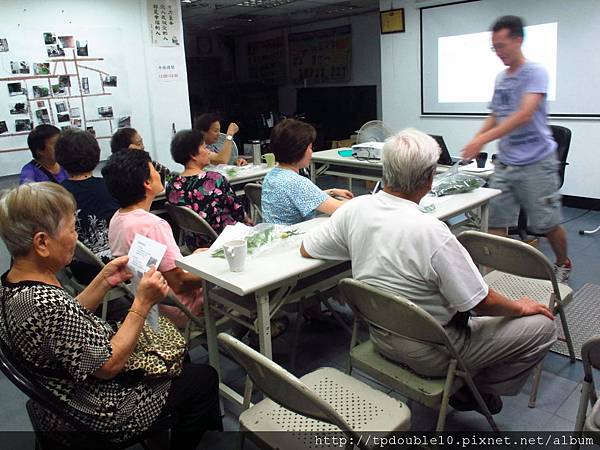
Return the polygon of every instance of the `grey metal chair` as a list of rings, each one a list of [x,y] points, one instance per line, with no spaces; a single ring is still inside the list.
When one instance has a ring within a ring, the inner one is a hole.
[[[376,430],[383,436],[410,429],[410,411],[406,405],[382,392],[378,391],[362,382],[333,368],[320,368],[299,379],[266,357],[229,335],[220,332],[218,339],[223,348],[244,368],[252,381],[268,397],[242,412],[239,419],[241,431],[248,431],[260,445],[270,448],[301,449],[318,447],[314,441],[320,435],[334,433],[344,433],[349,443],[345,448],[370,448],[358,433]],[[287,433],[272,433],[275,431],[284,431]]]
[[[178,245],[183,248],[182,253],[184,253],[185,247],[185,233],[199,234],[205,236],[208,240],[213,241],[217,239],[218,235],[214,229],[198,214],[191,209],[184,206],[177,206],[167,202],[165,204],[165,208],[170,217],[171,217],[179,228]],[[189,254],[192,252],[188,248],[185,253]]]
[[[339,286],[341,291],[355,315],[354,331],[351,343],[349,362],[349,374],[355,367],[379,382],[399,392],[403,395],[432,409],[439,409],[436,431],[440,432],[444,430],[447,410],[450,396],[466,383],[479,405],[492,429],[498,431],[497,426],[488,408],[475,385],[468,368],[451,343],[444,329],[431,315],[415,304],[404,298],[354,279],[347,278],[340,281]],[[371,327],[375,327],[396,336],[418,342],[445,347],[451,357],[445,378],[424,377],[416,373],[409,368],[383,357],[376,349],[371,340],[357,345],[358,320],[363,320]]]
[[[256,222],[258,219],[262,219],[261,203],[262,191],[262,185],[255,183],[249,183],[244,186],[244,192],[246,197],[249,201],[250,205],[251,218]]]
[[[73,259],[88,266],[93,269],[97,269],[98,273],[104,267],[105,263],[80,241],[78,240],[76,245]],[[76,275],[67,267],[58,273],[57,276],[62,285],[71,295],[75,297],[85,289],[86,285],[82,280],[77,279]],[[109,302],[116,299],[129,296],[133,298],[127,285],[121,283],[108,291],[103,300],[102,304],[101,317],[106,319]]]
[[[186,327],[185,332],[186,340],[189,341],[205,334],[205,326],[204,319],[196,316],[176,297],[172,291],[170,291],[162,304],[176,307],[182,311],[190,321]],[[105,296],[103,300],[101,317],[106,320],[108,302],[118,298],[125,297],[133,301],[135,295],[131,286],[125,283],[120,283],[112,288]],[[82,243],[77,240],[74,258],[80,261],[98,269],[98,273],[105,266],[104,262]],[[65,270],[66,278],[59,277],[59,281],[74,296],[81,292],[86,286],[80,283],[76,279],[73,275]],[[222,328],[226,321],[222,317],[216,324]],[[193,322],[194,326],[190,327]]]
[[[573,291],[568,285],[557,282],[552,265],[545,255],[532,246],[517,240],[476,231],[464,231],[457,238],[469,253],[476,264],[494,269],[483,277],[489,287],[510,299],[516,300],[522,297],[528,297],[540,303],[548,306],[554,313],[560,316],[561,322],[571,361],[573,364],[576,359],[564,308],[573,299]],[[542,364],[539,364],[536,370],[528,407],[534,408],[541,377]]]
[[[600,405],[594,384],[593,373],[593,368],[600,369],[600,334],[588,339],[582,347],[581,353],[584,371],[584,377],[575,427],[575,436],[579,438],[590,432],[596,433],[600,432]],[[571,449],[576,450],[580,447],[578,439]],[[592,408],[590,414],[587,414],[588,404]]]

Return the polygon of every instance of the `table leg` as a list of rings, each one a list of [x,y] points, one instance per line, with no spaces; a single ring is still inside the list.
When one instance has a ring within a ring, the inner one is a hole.
[[[481,206],[480,211],[480,215],[481,223],[480,227],[482,232],[488,232],[489,207],[489,203],[487,202]]]
[[[218,347],[216,335],[216,325],[214,316],[209,305],[209,287],[207,282],[203,280],[204,307],[207,341],[209,360],[209,364],[217,371],[220,380],[221,376]]]
[[[270,319],[269,296],[268,291],[260,291],[255,294],[257,305],[257,332],[259,339],[260,349],[260,353],[272,360],[271,330],[270,329]]]

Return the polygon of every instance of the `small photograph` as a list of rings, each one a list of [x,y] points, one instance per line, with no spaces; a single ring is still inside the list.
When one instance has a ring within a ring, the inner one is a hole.
[[[88,45],[87,40],[77,40],[76,43],[77,56],[88,56]]]
[[[48,57],[58,57],[65,56],[65,54],[63,48],[59,45],[47,45],[46,48]]]
[[[9,50],[8,42],[6,38],[0,38],[0,52],[8,52]]]
[[[68,113],[60,113],[58,114],[57,115],[57,119],[59,123],[64,122],[68,122],[70,121],[70,117]]]
[[[89,81],[87,77],[82,77],[81,80],[81,84],[82,94],[88,94],[90,93],[89,86]]]
[[[86,129],[86,131],[90,133],[94,136],[96,135],[96,132],[93,126],[88,126]]]
[[[59,102],[55,104],[55,105],[57,113],[65,113],[67,110],[67,106],[65,102]]]
[[[57,42],[55,33],[49,32],[45,32],[44,34],[43,32],[44,42],[47,45],[52,44],[56,44]]]
[[[33,73],[36,75],[49,75],[50,73],[49,67],[49,63],[34,63],[33,66]]]
[[[113,87],[117,87],[117,77],[115,76],[106,75],[102,75],[102,85],[104,86]]]
[[[52,84],[52,90],[53,96],[59,96],[66,95],[66,91],[64,87],[59,84]]]
[[[25,102],[20,102],[12,104],[11,103],[10,110],[10,114],[27,114],[28,112],[28,104]]]
[[[47,87],[41,86],[33,86],[33,94],[34,98],[48,97],[49,95],[49,90]]]
[[[49,114],[47,109],[45,108],[35,111],[35,114],[38,121],[38,124],[49,124],[51,123]]]
[[[102,107],[99,107],[98,109],[98,113],[101,117],[108,118],[112,118],[113,116],[113,111],[112,106],[106,106]]]
[[[73,118],[79,118],[80,116],[80,108],[78,107],[74,107],[69,109],[69,113],[72,119]]]
[[[14,74],[28,74],[30,73],[30,69],[29,64],[27,61],[12,61],[10,62],[11,68],[11,73]]]
[[[15,119],[15,128],[16,132],[20,132],[31,131],[33,128],[32,123],[30,119]]]
[[[37,107],[41,108],[45,107],[45,103],[42,99],[41,101],[37,101],[36,103]]]
[[[80,119],[74,119],[72,120],[72,124],[74,127],[78,127],[81,128],[82,124],[82,120]]]
[[[131,120],[130,116],[124,116],[119,118],[118,119],[118,124],[117,128],[131,128]]]
[[[7,84],[9,95],[12,96],[20,95],[25,93],[20,82],[16,82],[18,83],[9,83]]]
[[[8,132],[8,128],[6,122],[4,121],[0,121],[0,134],[2,134]]]
[[[64,48],[75,48],[75,41],[73,36],[59,36],[58,38],[61,46]]]
[[[70,76],[66,75],[60,75],[59,78],[59,86],[62,87],[71,87]]]

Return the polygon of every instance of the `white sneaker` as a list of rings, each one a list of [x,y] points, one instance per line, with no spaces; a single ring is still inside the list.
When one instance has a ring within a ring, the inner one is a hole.
[[[568,282],[570,274],[572,270],[572,264],[569,258],[566,263],[560,266],[554,264],[554,272],[558,283],[562,283],[566,284]]]

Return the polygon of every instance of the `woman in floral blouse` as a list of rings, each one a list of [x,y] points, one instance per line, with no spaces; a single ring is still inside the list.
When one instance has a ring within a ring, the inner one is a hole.
[[[174,161],[184,165],[185,169],[181,174],[171,179],[166,188],[167,200],[174,205],[189,207],[200,215],[219,235],[227,225],[232,225],[240,221],[244,221],[244,210],[241,202],[236,196],[227,179],[219,173],[203,170],[210,162],[210,153],[205,145],[202,133],[196,130],[182,130],[175,135],[171,143],[171,153]],[[201,236],[196,239],[195,247],[207,244],[206,237]]]

